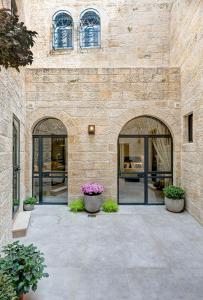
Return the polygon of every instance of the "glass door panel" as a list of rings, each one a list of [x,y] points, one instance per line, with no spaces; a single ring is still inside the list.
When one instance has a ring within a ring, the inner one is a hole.
[[[144,177],[140,175],[141,176],[137,175],[138,176],[134,176],[134,178],[121,178],[120,176],[119,181],[119,203],[122,204],[144,204],[145,200],[144,193]]]
[[[67,178],[63,177],[64,178],[53,178],[43,177],[43,194],[42,192],[43,198],[43,203],[67,203]]]
[[[151,174],[155,173],[156,174],[157,172],[161,173],[165,172],[170,173],[172,172],[172,138],[170,137],[155,137],[153,138],[148,138],[148,172]]]
[[[64,172],[66,169],[66,158],[65,154],[66,140],[65,138],[56,138],[50,137],[52,138],[45,137],[47,138],[43,138],[43,156],[42,158],[43,162],[42,171],[45,172],[55,172],[53,171],[60,172]]]
[[[145,202],[144,187],[144,138],[129,138],[119,138],[119,164],[120,168],[119,173],[119,203],[124,204],[140,204]]]
[[[66,137],[40,136],[38,137],[34,137],[33,142],[34,146],[33,147],[33,192],[36,197],[40,203],[67,203],[67,184],[66,151]]]
[[[13,121],[13,214],[14,216],[19,207],[20,203],[20,123],[14,116]]]
[[[39,140],[38,138],[34,138],[33,141],[33,172],[35,176],[39,176]]]
[[[173,184],[172,183],[172,178],[161,178],[155,177],[153,178],[149,178],[148,181],[148,203],[151,204],[164,204],[164,196],[163,189],[169,185]]]
[[[38,204],[40,201],[40,182],[39,177],[37,178],[34,177],[33,180],[33,196],[35,196],[37,200]]]

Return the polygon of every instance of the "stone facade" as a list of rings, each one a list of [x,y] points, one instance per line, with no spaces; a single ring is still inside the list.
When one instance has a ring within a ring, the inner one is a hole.
[[[0,245],[9,240],[11,236],[12,220],[12,212],[13,184],[12,180],[13,176],[12,156],[13,142],[13,127],[12,129],[13,121],[13,114],[20,120],[20,130],[21,144],[20,148],[21,152],[20,154],[21,168],[21,196],[23,200],[24,194],[24,146],[25,148],[24,140],[25,134],[24,130],[25,126],[25,113],[24,80],[23,71],[20,76],[16,71],[7,71],[1,67],[0,76],[0,184]]]
[[[187,208],[203,224],[203,184],[202,157],[203,143],[201,138],[203,130],[202,111],[202,55],[201,51],[203,20],[202,15],[203,7],[200,0],[189,1],[185,0],[152,0],[134,1],[114,0],[78,1],[72,0],[46,1],[26,0],[16,1],[21,17],[30,29],[35,30],[39,33],[34,49],[34,63],[19,74],[2,69],[0,73],[1,95],[0,123],[0,173],[1,183],[0,238],[4,241],[8,240],[11,226],[12,180],[12,115],[15,114],[21,122],[21,200],[32,193],[32,134],[34,126],[43,118],[52,117],[60,119],[67,128],[68,136],[68,187],[70,200],[80,195],[80,185],[88,181],[99,181],[105,185],[105,197],[117,198],[117,140],[122,127],[131,119],[144,115],[154,116],[164,122],[170,130],[173,137],[174,147],[174,183],[187,188]],[[78,35],[80,14],[87,8],[93,8],[99,12],[101,19],[101,48],[85,50],[80,48]],[[58,10],[67,10],[74,19],[74,50],[52,51],[52,17]],[[186,143],[185,116],[192,111],[194,115],[194,143]],[[96,136],[89,136],[87,128],[91,123],[96,125]]]
[[[203,92],[203,76],[202,72],[203,62],[203,55],[202,51],[203,43],[203,19],[202,15],[203,11],[203,2],[198,0],[190,1],[175,0],[171,12],[171,42],[170,63],[175,66],[179,66],[181,71],[181,114],[180,118],[181,122],[181,133],[182,143],[181,152],[182,156],[181,158],[182,164],[181,181],[182,185],[187,191],[187,207],[189,211],[194,216],[203,223],[203,172],[202,168],[203,164],[203,102],[202,98]],[[187,125],[185,121],[186,116],[193,111],[194,125],[194,138],[193,143],[187,143]]]
[[[180,126],[179,119],[180,109],[176,107],[180,100],[179,90],[180,92],[179,68],[138,68],[112,69],[30,69],[26,71],[27,126],[26,132],[27,136],[26,144],[31,143],[31,136],[33,127],[41,118],[50,117],[56,117],[62,121],[67,128],[68,136],[68,146],[69,200],[80,195],[80,185],[88,181],[98,181],[104,184],[106,191],[105,196],[117,200],[117,139],[122,128],[129,120],[142,115],[150,115],[160,119],[169,127],[174,138],[175,160],[174,158],[175,179],[180,178],[180,143],[178,135]],[[26,160],[29,164],[28,171],[28,191],[31,184],[31,144],[26,152],[30,155]],[[88,124],[96,124],[96,136],[88,136]]]
[[[26,22],[28,26],[34,29],[39,33],[37,42],[34,48],[35,58],[33,67],[53,68],[57,67],[64,68],[109,68],[147,66],[168,66],[169,62],[169,35],[171,0],[160,1],[144,0],[140,1],[130,0],[115,0],[77,1],[73,0],[45,1],[46,0],[36,1],[27,1],[26,10],[30,12],[26,14]],[[52,17],[58,10],[67,10],[73,18],[74,24],[74,49],[63,51],[52,51]],[[98,11],[101,18],[101,49],[96,49],[82,50],[79,45],[79,32],[80,16],[85,9],[92,8]]]

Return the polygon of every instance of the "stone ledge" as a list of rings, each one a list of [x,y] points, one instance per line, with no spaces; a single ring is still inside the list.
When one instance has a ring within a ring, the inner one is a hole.
[[[17,238],[25,236],[27,232],[27,230],[29,226],[31,216],[31,212],[19,212],[14,222],[12,232],[13,238]]]

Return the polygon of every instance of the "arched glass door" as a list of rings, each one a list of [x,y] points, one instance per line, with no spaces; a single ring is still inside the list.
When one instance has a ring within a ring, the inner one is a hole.
[[[163,188],[171,184],[173,180],[173,146],[172,137],[169,130],[163,123],[156,119],[148,116],[144,116],[132,120],[125,125],[119,136],[119,157],[118,161],[119,169],[118,175],[119,197],[119,204],[164,204],[164,199]]]
[[[68,178],[67,173],[67,161],[66,157],[67,141],[67,134],[66,129],[62,122],[56,119],[50,118],[42,121],[38,123],[34,130],[33,135],[33,194],[37,199],[39,203],[46,204],[63,204],[67,203],[67,182]]]

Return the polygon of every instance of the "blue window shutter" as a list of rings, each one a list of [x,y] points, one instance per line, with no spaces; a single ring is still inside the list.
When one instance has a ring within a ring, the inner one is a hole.
[[[54,20],[54,32],[53,45],[55,49],[59,49],[72,48],[73,46],[73,22],[71,16],[63,12],[57,14]]]
[[[80,35],[80,39],[81,47],[84,48],[89,48],[99,47],[100,45],[100,30],[101,32],[100,17],[93,11],[88,11],[82,16],[81,20]]]

